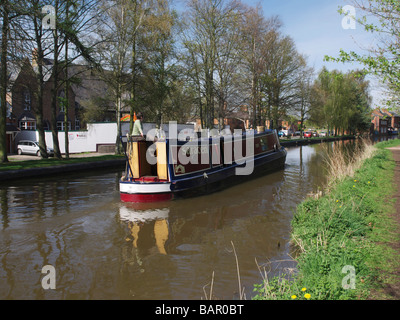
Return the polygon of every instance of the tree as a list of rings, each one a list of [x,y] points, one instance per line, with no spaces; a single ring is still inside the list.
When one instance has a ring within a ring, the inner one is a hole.
[[[177,28],[177,16],[175,12],[171,11],[168,1],[164,0],[157,0],[152,9],[148,11],[142,29],[141,41],[143,46],[142,77],[142,91],[144,94],[144,109],[147,117],[154,120],[157,125],[161,125],[163,118],[175,107],[167,102],[174,88],[175,81],[177,78],[177,64],[175,48],[175,36]]]
[[[246,8],[244,13],[240,30],[242,41],[241,55],[243,62],[245,75],[248,80],[246,81],[249,94],[248,99],[252,116],[252,124],[254,128],[257,125],[262,125],[263,114],[261,99],[262,101],[262,95],[260,87],[263,75],[267,66],[265,59],[268,39],[272,36],[276,35],[281,25],[281,23],[278,17],[273,17],[267,20],[263,17],[260,6],[255,8]]]
[[[218,52],[223,52],[223,42],[218,41],[224,37],[228,23],[237,17],[237,13],[240,8],[240,4],[235,1],[209,0],[192,0],[187,3],[188,11],[184,14],[187,18],[186,24],[187,25],[184,44],[192,65],[191,69],[194,73],[193,79],[197,82],[196,84],[198,95],[198,105],[200,108],[199,113],[203,127],[213,128],[215,115],[216,91],[216,76],[217,70]]]
[[[217,111],[218,127],[219,131],[223,129],[224,121],[225,117],[237,108],[244,100],[242,96],[243,92],[241,83],[243,79],[240,75],[243,70],[241,63],[242,59],[242,45],[240,32],[236,31],[240,29],[243,15],[243,8],[238,5],[235,10],[232,10],[229,15],[225,15],[224,28],[217,39],[216,70],[216,74],[215,89],[218,107]]]
[[[393,97],[388,99],[387,103],[393,105],[399,101],[400,87],[400,23],[400,5],[399,1],[378,0],[352,0],[351,2],[356,9],[356,13],[363,12],[362,17],[353,17],[349,16],[349,12],[345,12],[343,8],[340,8],[339,12],[344,15],[356,20],[366,31],[377,35],[377,45],[369,50],[368,54],[360,54],[353,51],[347,52],[340,50],[339,58],[330,57],[326,56],[325,59],[329,61],[344,62],[356,62],[360,63],[365,67],[364,72],[378,76],[389,88],[393,94]]]
[[[2,25],[1,38],[0,69],[0,106],[1,110],[0,119],[0,162],[8,162],[6,145],[7,147],[6,136],[6,118],[7,94],[8,80],[7,65],[8,59],[7,55],[8,47],[8,37],[9,33],[10,25],[11,6],[10,1],[6,0],[2,2],[1,9]]]
[[[137,48],[140,41],[139,38],[139,32],[143,24],[144,17],[146,16],[147,10],[147,1],[133,0],[130,11],[132,23],[132,27],[130,33],[130,37],[132,42],[131,61],[131,88],[130,111],[130,123],[129,132],[131,133],[133,129],[134,114],[137,108],[137,88],[139,68],[138,67],[139,61]]]
[[[23,27],[19,31],[19,37],[23,43],[20,50],[24,54],[30,56],[32,53],[32,66],[35,73],[36,82],[34,85],[33,96],[36,102],[33,110],[35,114],[36,122],[36,129],[38,132],[40,153],[42,158],[47,158],[48,156],[45,138],[43,112],[43,97],[44,87],[46,80],[49,76],[50,71],[44,68],[44,59],[51,55],[51,49],[52,37],[51,30],[48,30],[43,24],[44,17],[49,12],[43,13],[43,7],[49,3],[48,1],[36,0],[27,0],[25,3],[25,10],[22,23]],[[22,46],[25,50],[22,50]]]
[[[295,91],[295,102],[291,110],[297,115],[300,122],[300,131],[302,137],[304,125],[305,120],[309,117],[310,110],[311,111],[313,95],[313,86],[312,88],[314,74],[314,70],[308,67],[304,67],[298,74],[297,81],[297,85]]]
[[[363,132],[369,129],[370,121],[370,106],[371,100],[368,93],[368,88],[369,84],[360,71],[351,71],[345,74],[336,70],[330,72],[324,67],[320,73],[313,87],[314,96],[312,101],[311,120],[322,125],[327,126],[329,131],[334,129],[335,135],[347,133]]]
[[[52,94],[52,99],[51,128],[53,139],[53,143],[55,156],[61,159],[61,155],[58,138],[57,119],[57,106],[59,105],[64,115],[64,120],[65,151],[67,159],[69,156],[69,146],[68,135],[69,123],[68,119],[69,103],[69,91],[71,82],[76,81],[77,74],[70,75],[69,68],[72,63],[81,56],[89,65],[98,66],[92,55],[92,49],[82,41],[82,33],[89,32],[94,20],[91,14],[96,7],[97,2],[93,0],[88,1],[80,0],[55,0],[54,4],[57,27],[52,31],[53,37],[52,51],[53,55],[52,78],[53,83]],[[70,51],[74,53],[74,57],[70,57]]]
[[[26,5],[24,0],[19,1],[3,0],[0,5],[1,31],[0,65],[0,163],[8,162],[7,151],[6,128],[7,106],[7,91],[10,85],[8,70],[11,59],[16,58],[21,48],[16,45],[17,42],[14,36],[21,30],[20,19],[22,15],[26,14]]]
[[[130,59],[131,51],[131,45],[130,28],[132,25],[131,16],[129,15],[130,1],[126,0],[115,0],[110,1],[103,1],[102,6],[103,15],[99,16],[99,26],[97,33],[99,40],[96,48],[97,52],[97,59],[102,66],[100,70],[103,80],[112,88],[117,126],[116,148],[115,152],[118,154],[121,153],[121,145],[120,141],[121,131],[121,121],[120,121],[122,109],[124,102],[125,93],[129,91],[129,86],[132,79],[128,76],[131,63]]]
[[[266,69],[262,77],[262,91],[265,96],[266,112],[269,119],[272,120],[272,129],[278,128],[279,119],[283,117],[297,102],[297,96],[296,89],[298,85],[299,75],[304,69],[306,64],[303,56],[298,53],[293,40],[287,36],[281,36],[278,32],[273,32],[266,43],[265,48],[263,52],[266,65]]]

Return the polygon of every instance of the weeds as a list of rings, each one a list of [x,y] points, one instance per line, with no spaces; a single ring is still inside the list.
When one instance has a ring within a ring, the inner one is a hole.
[[[331,190],[334,186],[341,182],[348,177],[354,176],[355,172],[359,169],[366,159],[368,159],[372,157],[376,150],[376,149],[368,139],[360,139],[358,146],[358,152],[351,151],[347,148],[336,148],[333,153],[326,152],[327,156],[325,158],[325,163],[328,169],[328,173],[329,179],[327,187],[327,191]]]

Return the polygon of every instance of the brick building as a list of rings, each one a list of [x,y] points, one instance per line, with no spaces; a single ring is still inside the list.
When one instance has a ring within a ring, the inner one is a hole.
[[[35,71],[35,63],[31,64],[27,58],[14,79],[11,91],[11,97],[12,113],[16,126],[21,130],[36,130],[37,126],[35,114],[38,104],[38,86]],[[43,90],[43,117],[45,130],[50,130],[51,116],[51,107],[53,83],[51,74],[52,60],[45,59],[43,68],[46,75]],[[59,98],[57,102],[57,128],[60,132],[64,130],[64,106],[61,102],[63,98],[66,98],[65,88],[60,88],[57,94]],[[71,87],[68,93],[69,102],[68,113],[68,125],[70,130],[76,129],[76,120],[75,107],[75,95]]]
[[[385,115],[388,122],[388,129],[390,130],[399,131],[400,127],[400,115],[399,115],[394,112],[390,111],[386,109],[380,109],[381,113]]]
[[[388,115],[384,113],[380,110],[378,109],[374,109],[371,115],[372,118],[371,133],[382,135],[387,135],[389,126],[390,126],[389,122],[392,119],[388,119]]]

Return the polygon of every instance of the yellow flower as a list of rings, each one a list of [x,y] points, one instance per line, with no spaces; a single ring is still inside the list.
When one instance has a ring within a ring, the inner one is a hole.
[[[370,184],[370,181],[368,181],[368,184]]]
[[[342,206],[339,206],[340,209]]]
[[[307,290],[304,286],[301,290],[302,292],[303,290],[303,292]]]
[[[308,293],[307,293],[303,296],[307,299],[310,299],[311,297],[312,296]]]
[[[291,297],[292,299],[296,299],[298,297],[296,295],[292,295]]]
[[[352,186],[355,188],[355,185]]]
[[[337,204],[339,201],[340,200],[336,200]]]
[[[357,182],[357,180],[354,180],[354,182]]]

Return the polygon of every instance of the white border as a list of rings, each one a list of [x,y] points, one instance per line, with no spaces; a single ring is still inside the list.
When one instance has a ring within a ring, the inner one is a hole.
[[[171,188],[170,187],[171,183],[126,183],[120,182],[120,192],[130,194],[151,194],[162,193],[171,192]]]

